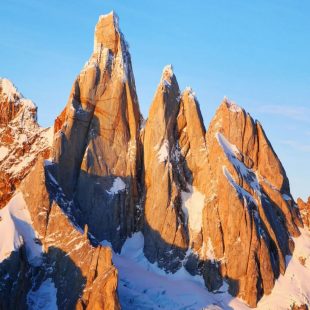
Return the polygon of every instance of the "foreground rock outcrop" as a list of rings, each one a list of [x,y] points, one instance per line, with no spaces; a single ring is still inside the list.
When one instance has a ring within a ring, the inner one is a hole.
[[[51,306],[50,302],[54,299],[58,309],[119,309],[118,297],[116,292],[117,284],[117,272],[112,263],[112,254],[111,249],[100,246],[95,247],[91,245],[86,230],[84,233],[75,223],[68,209],[71,204],[65,197],[49,170],[53,168],[50,166],[44,167],[43,159],[41,159],[22,183],[18,192],[4,209],[11,208],[10,213],[15,208],[29,213],[30,221],[26,222],[18,219],[16,214],[11,213],[14,224],[14,231],[8,233],[19,234],[22,241],[20,248],[0,264],[0,281],[1,285],[0,302],[1,309],[12,309],[37,308],[40,302],[45,302],[44,307]],[[41,300],[40,292],[46,290],[47,284],[49,289],[53,288],[55,292],[48,298]],[[1,225],[7,225],[9,218],[3,215]],[[19,299],[13,298],[14,291],[19,294]],[[4,296],[12,296],[8,299]]]
[[[66,108],[56,120],[55,125],[54,161],[57,165],[57,179],[67,196],[74,198],[77,207],[76,216],[82,226],[87,223],[91,233],[100,240],[107,240],[111,242],[115,250],[119,250],[126,237],[134,231],[136,214],[136,206],[139,202],[138,194],[139,190],[138,185],[139,167],[141,155],[139,138],[140,114],[128,47],[123,35],[119,29],[117,16],[113,13],[100,17],[95,32],[94,50],[90,59],[86,64],[74,83]]]
[[[0,77],[0,209],[5,206],[10,199],[23,178],[27,175],[30,170],[34,165],[39,155],[41,155],[47,158],[50,156],[53,132],[51,128],[43,128],[38,125],[37,120],[37,108],[32,101],[23,97],[23,96],[9,80]]]

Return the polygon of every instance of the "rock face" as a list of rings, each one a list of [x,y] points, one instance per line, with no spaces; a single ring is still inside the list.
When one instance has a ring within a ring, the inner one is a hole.
[[[203,196],[196,188],[192,172],[200,169],[204,159],[202,154],[205,150],[205,131],[198,104],[191,90],[187,89],[181,94],[171,66],[166,66],[153,101],[143,135],[145,178],[144,176],[145,194],[145,225],[144,229],[145,243],[145,254],[152,261],[158,261],[159,265],[166,269],[174,271],[182,265],[182,261],[189,246],[195,248],[201,246],[201,228],[198,223],[201,219],[201,214],[203,206]],[[196,214],[189,210],[192,204],[196,204]]]
[[[90,244],[87,234],[82,232],[70,219],[70,213],[68,209],[72,202],[67,200],[50,172],[52,166],[44,167],[42,158],[22,183],[18,192],[11,200],[10,204],[19,204],[19,208],[28,210],[36,236],[36,245],[39,249],[36,254],[36,259],[29,259],[29,250],[34,254],[34,248],[29,249],[30,243],[26,230],[22,230],[16,221],[16,230],[22,234],[22,238],[25,242],[20,250],[20,255],[16,251],[0,265],[0,282],[2,286],[0,297],[0,304],[2,309],[23,309],[28,306],[35,308],[40,301],[40,291],[49,283],[55,290],[54,296],[44,301],[48,302],[54,298],[58,309],[120,309],[116,292],[117,282],[117,272],[112,263],[112,256],[111,249],[100,246],[94,247]],[[3,296],[13,296],[15,289],[21,295],[16,305],[16,298],[7,299]],[[3,281],[5,277],[10,280]],[[45,307],[51,306],[47,303]],[[62,204],[61,208],[58,203]],[[4,218],[4,222],[8,219]]]
[[[298,210],[290,193],[289,183],[285,171],[259,123],[254,121],[243,109],[225,99],[219,108],[206,134],[197,100],[190,88],[186,89],[181,96],[174,73],[169,66],[164,69],[162,78],[155,95],[143,134],[144,157],[145,215],[144,235],[145,239],[145,254],[151,262],[157,261],[160,266],[171,271],[177,270],[182,264],[193,274],[202,274],[209,290],[218,290],[225,280],[228,284],[231,294],[241,296],[249,305],[254,306],[263,294],[270,294],[276,278],[285,272],[285,256],[290,254],[293,249],[293,243],[290,236],[299,236],[298,225],[302,225]]]
[[[145,127],[143,141],[144,149],[145,189],[145,226],[144,230],[145,242],[145,255],[152,261],[158,261],[161,267],[168,269],[176,270],[180,265],[181,259],[184,255],[182,252],[186,251],[188,242],[181,210],[179,186],[179,175],[175,173],[174,164],[177,158],[171,158],[178,153],[178,146],[174,135],[175,131],[176,119],[178,111],[180,91],[175,77],[170,66],[168,66],[164,69],[162,78],[156,92]],[[160,187],[160,193],[157,191]]]
[[[310,228],[310,197],[309,197],[307,202],[305,202],[300,198],[297,199],[297,203],[300,210],[300,213],[302,218],[303,224]]]
[[[37,122],[37,108],[31,100],[25,99],[12,83],[12,82],[4,78],[0,78],[0,209],[5,206],[22,180],[28,173],[35,163],[39,155],[43,155],[46,159],[49,157],[52,140],[52,129],[45,129],[40,127]]]
[[[81,225],[87,223],[91,233],[100,240],[108,240],[112,243],[115,250],[119,250],[126,237],[133,231],[135,224],[135,216],[139,190],[137,180],[139,174],[140,154],[139,130],[140,122],[140,114],[128,47],[123,35],[119,29],[117,16],[113,13],[100,17],[95,32],[94,52],[74,83],[66,108],[56,120],[55,127],[54,161],[58,166],[56,178],[68,197],[73,197],[77,206],[76,215]]]
[[[285,272],[285,256],[290,254],[293,249],[293,243],[289,236],[299,236],[297,225],[302,225],[298,210],[290,193],[289,183],[284,169],[272,148],[260,124],[252,119],[245,111],[225,98],[212,120],[206,136],[207,144],[207,153],[209,170],[207,176],[207,199],[203,215],[203,232],[204,246],[212,249],[212,259],[218,267],[222,278],[226,278],[229,284],[231,293],[236,294],[244,299],[251,306],[255,306],[259,298],[264,294],[270,294],[276,278]],[[210,288],[218,287],[206,273],[207,282]]]

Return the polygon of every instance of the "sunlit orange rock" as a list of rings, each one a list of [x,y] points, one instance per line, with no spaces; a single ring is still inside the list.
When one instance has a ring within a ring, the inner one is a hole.
[[[205,248],[212,245],[212,258],[217,266],[220,274],[229,284],[230,292],[243,298],[250,306],[254,306],[262,295],[271,293],[276,278],[285,272],[285,256],[290,254],[293,250],[293,243],[290,236],[299,236],[298,226],[302,225],[298,209],[290,192],[289,182],[284,169],[265,134],[259,122],[253,120],[250,115],[234,103],[225,98],[211,122],[206,136],[208,160],[207,187],[207,201],[203,215],[204,227],[203,236]],[[216,282],[212,283],[212,279],[205,273],[207,280],[211,287],[217,288]]]
[[[74,83],[66,108],[57,119],[55,123],[55,141],[53,149],[54,154],[53,159],[57,166],[57,180],[68,197],[73,197],[77,206],[76,215],[82,227],[87,223],[90,232],[100,240],[109,240],[118,251],[126,238],[134,231],[137,206],[139,202],[137,177],[140,172],[141,150],[139,136],[140,114],[130,56],[127,44],[119,28],[117,16],[113,12],[100,17],[95,30],[94,49],[93,53]]]
[[[297,199],[297,203],[300,210],[300,215],[301,213],[302,220],[304,224],[305,225],[310,228],[310,197],[309,197],[307,202],[305,202],[300,198]]]
[[[4,207],[10,199],[23,178],[27,175],[39,156],[49,157],[51,150],[52,139],[53,137],[52,129],[40,127],[37,122],[37,108],[31,100],[24,98],[10,80],[1,77],[0,82],[0,208]]]

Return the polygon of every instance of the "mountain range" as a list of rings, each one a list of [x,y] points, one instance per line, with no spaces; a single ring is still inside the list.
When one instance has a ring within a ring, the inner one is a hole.
[[[24,98],[10,80],[0,78],[0,309],[245,309],[257,307],[261,309],[307,309],[310,304],[310,202],[294,201],[286,173],[261,124],[234,102],[224,97],[206,130],[198,100],[190,86],[181,92],[171,64],[164,68],[151,104],[148,119],[144,119],[140,111],[129,47],[120,29],[117,14],[101,15],[95,29],[93,53],[73,83],[67,104],[50,128],[41,128],[37,121],[37,108],[31,100]]]

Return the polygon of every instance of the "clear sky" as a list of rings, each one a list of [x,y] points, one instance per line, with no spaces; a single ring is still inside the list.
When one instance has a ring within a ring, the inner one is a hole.
[[[260,120],[289,177],[294,198],[301,196],[305,199],[310,193],[310,0],[304,0],[193,0],[189,1],[171,0],[49,0],[1,0],[0,11],[0,76],[10,78],[25,96],[33,100],[39,106],[39,123],[48,127],[66,103],[73,81],[90,55],[93,47],[93,31],[99,15],[115,9],[120,19],[120,26],[130,46],[139,100],[142,112],[146,117],[164,65],[172,63],[181,88],[190,85],[196,92],[207,127],[219,103],[225,95],[245,108],[255,118]]]

